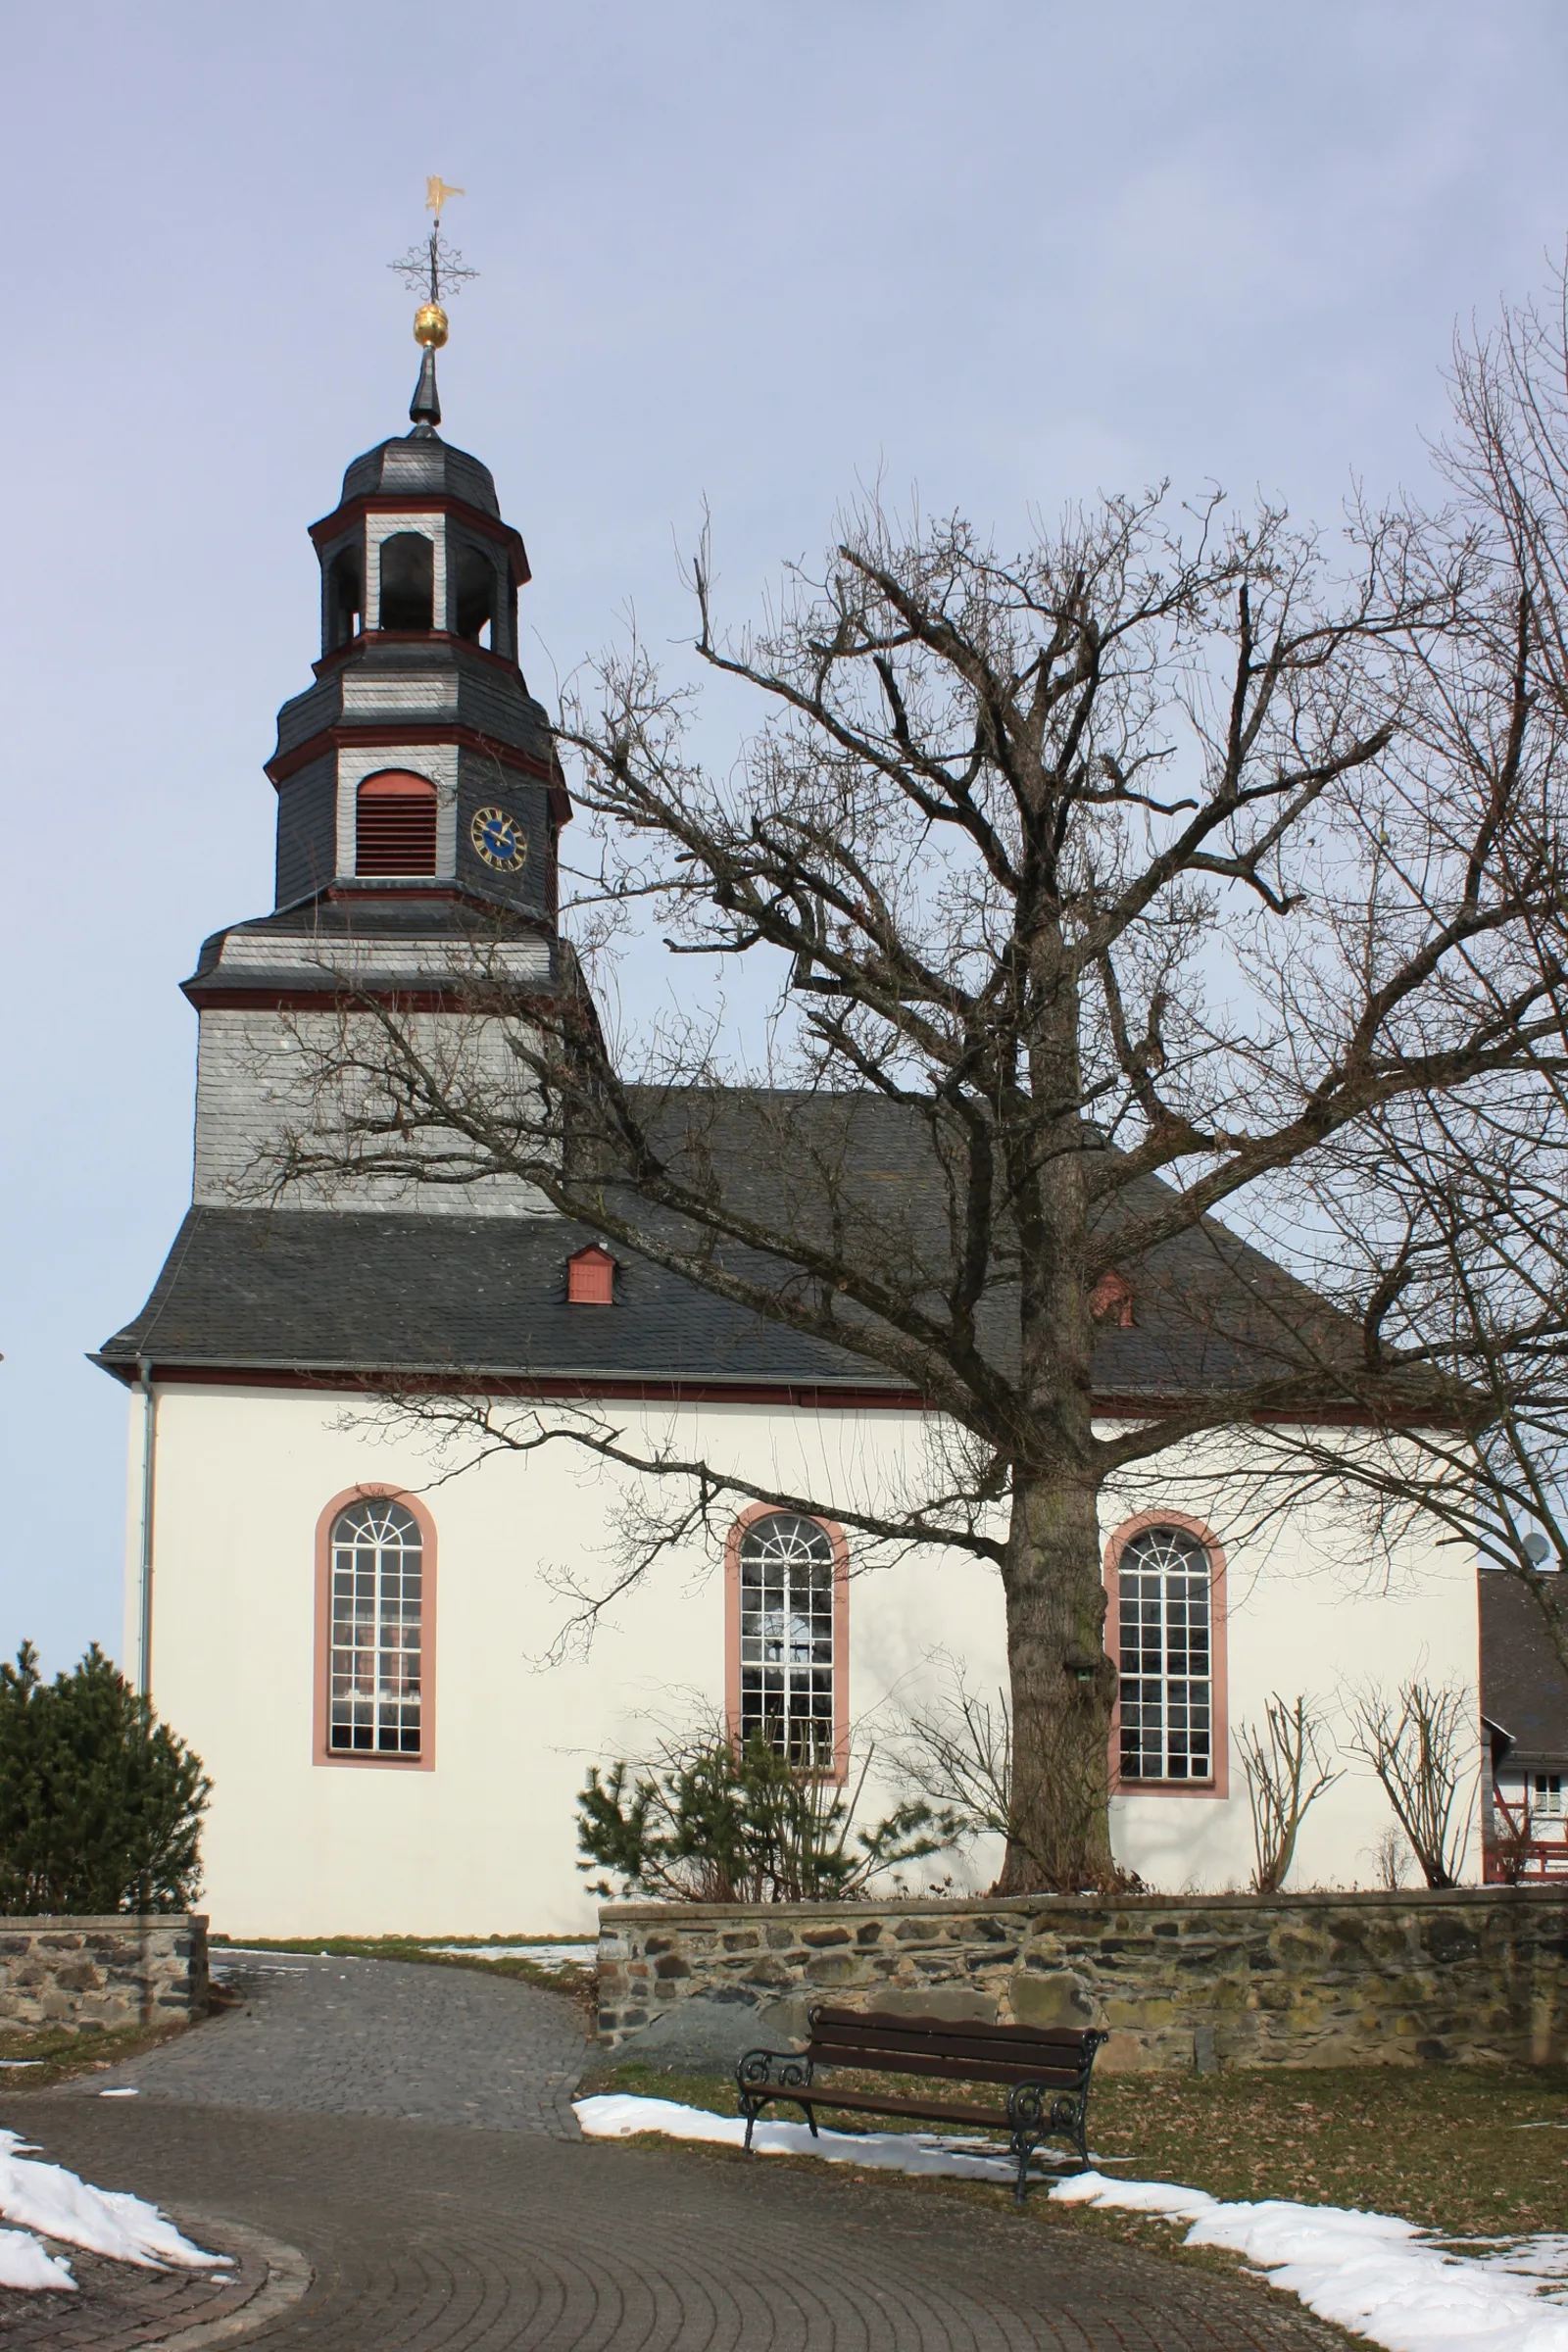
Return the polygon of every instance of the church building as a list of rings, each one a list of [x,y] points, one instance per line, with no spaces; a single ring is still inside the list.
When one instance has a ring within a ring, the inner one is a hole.
[[[95,1358],[129,1392],[126,1667],[203,1759],[215,1789],[204,1838],[205,1907],[228,1935],[581,1933],[595,1909],[576,1860],[575,1799],[589,1767],[643,1755],[699,1721],[788,1725],[791,1741],[845,1777],[873,1749],[863,1819],[901,1792],[885,1769],[890,1724],[957,1672],[988,1697],[1006,1682],[1003,1592],[983,1561],[933,1552],[860,1575],[855,1538],[833,1523],[757,1507],[737,1514],[714,1557],[695,1538],[607,1609],[586,1652],[558,1647],[567,1592],[606,1557],[623,1475],[562,1445],[442,1478],[418,1428],[374,1409],[387,1386],[461,1377],[516,1397],[604,1400],[630,1426],[796,1493],[863,1493],[921,1442],[922,1406],[836,1349],[762,1324],[653,1265],[617,1261],[520,1184],[259,1188],[257,1162],[300,1097],[301,1037],[380,991],[462,1049],[454,962],[476,922],[502,915],[510,973],[548,989],[559,967],[557,847],[571,810],[549,721],[518,666],[517,606],[530,565],[486,466],[444,440],[429,348],[407,432],[353,459],[332,511],[309,531],[320,572],[320,643],[312,683],[282,706],[269,776],[277,802],[272,908],[209,937],[183,989],[198,1018],[192,1203],[144,1308]],[[1253,1839],[1238,1735],[1278,1694],[1313,1693],[1331,1733],[1359,1675],[1477,1688],[1477,1572],[1460,1550],[1412,1535],[1393,1563],[1359,1557],[1323,1515],[1302,1511],[1249,1532],[1226,1527],[1174,1461],[1167,1499],[1105,1499],[1106,1639],[1122,1652],[1112,1833],[1119,1861],[1167,1892],[1247,1886]],[[1375,1777],[1338,1740],[1339,1779],[1307,1815],[1292,1886],[1375,1886],[1391,1811]],[[1134,1396],[1146,1370],[1135,1272],[1102,1320],[1106,1397]],[[985,1844],[913,1874],[985,1888],[1000,1857]],[[1465,1875],[1481,1876],[1477,1823]]]

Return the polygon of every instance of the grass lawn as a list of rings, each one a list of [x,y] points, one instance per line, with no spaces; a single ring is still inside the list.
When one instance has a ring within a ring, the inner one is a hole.
[[[498,1957],[485,1957],[487,1949],[532,1941],[547,1945],[592,1939],[562,1936],[530,1938],[497,1936],[486,1938],[440,1938],[444,1942],[465,1944],[463,1951],[445,1952],[433,1950],[424,1941],[396,1936],[374,1938],[344,1936],[249,1939],[238,1949],[392,1960],[478,1970],[489,1976],[509,1977],[564,1995],[593,2012],[597,2001],[597,1975],[594,1967],[545,1968],[510,1952]],[[222,1958],[228,1939],[212,1936],[209,1948],[214,1957]]]
[[[0,2065],[0,2090],[34,2091],[108,2067],[151,2049],[188,2030],[182,2023],[75,2034],[56,2026],[0,2033],[0,2061],[23,2062]]]
[[[1159,2074],[1099,2078],[1090,2098],[1090,2143],[1097,2155],[1132,2160],[1105,2166],[1112,2177],[1173,2180],[1230,2199],[1283,2198],[1383,2211],[1461,2237],[1568,2230],[1568,2069],[1511,2070],[1476,2066],[1286,2071],[1241,2070],[1205,2076]],[[730,2115],[737,2111],[732,2081],[662,2074],[642,2064],[604,2067],[585,2087],[671,2098]],[[846,2119],[845,2124],[876,2129],[874,2118]],[[783,2107],[769,2112],[799,2121],[799,2111]]]

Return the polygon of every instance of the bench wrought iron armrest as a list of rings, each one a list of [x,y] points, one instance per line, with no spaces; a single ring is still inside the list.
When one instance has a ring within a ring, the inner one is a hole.
[[[1060,2135],[1075,2144],[1082,2164],[1089,2165],[1086,2129],[1088,2096],[1095,2056],[1107,2035],[1099,2031],[1085,2034],[1082,2065],[1076,2084],[1066,2089],[1026,2082],[1012,2085],[1007,2092],[1007,2116],[1017,2167],[1015,2200],[1021,2205],[1024,2200],[1029,2161],[1034,2151],[1046,2138]]]
[[[809,2096],[813,2078],[812,2061],[798,2053],[754,2049],[741,2057],[736,2070],[738,2102],[746,2123],[745,2149],[750,2152],[755,2122],[763,2107],[782,2097],[804,2106],[814,2136],[815,2125]]]

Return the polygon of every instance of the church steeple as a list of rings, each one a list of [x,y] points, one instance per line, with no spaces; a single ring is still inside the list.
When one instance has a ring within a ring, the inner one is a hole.
[[[422,358],[407,434],[382,442],[349,465],[336,508],[311,528],[321,576],[321,638],[313,686],[283,706],[269,774],[278,793],[276,906],[281,910],[324,899],[354,903],[356,927],[391,899],[441,898],[494,906],[553,931],[556,906],[556,840],[568,808],[545,710],[529,694],[517,661],[517,592],[531,578],[522,536],[502,517],[490,469],[441,438],[435,352],[447,342],[450,324],[439,297],[470,273],[441,238],[438,213],[428,241],[402,265],[426,294],[414,318]],[[432,181],[431,202],[459,192]]]

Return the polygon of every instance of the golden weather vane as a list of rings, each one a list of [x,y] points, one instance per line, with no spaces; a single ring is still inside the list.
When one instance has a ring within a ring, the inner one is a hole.
[[[388,265],[416,292],[424,296],[415,313],[414,334],[422,351],[420,373],[410,415],[417,435],[432,432],[442,419],[435,376],[435,352],[448,341],[449,321],[443,299],[448,301],[477,272],[464,265],[462,254],[445,239],[441,221],[442,209],[451,198],[465,193],[436,174],[427,176],[425,206],[433,217],[427,239],[413,246],[402,259]]]
[[[427,349],[441,348],[448,340],[449,322],[442,299],[449,300],[477,272],[464,265],[462,254],[445,239],[440,217],[447,200],[466,193],[436,174],[426,177],[425,207],[434,217],[427,239],[413,246],[403,258],[388,265],[415,290],[427,296],[416,311],[414,325],[415,340]]]

